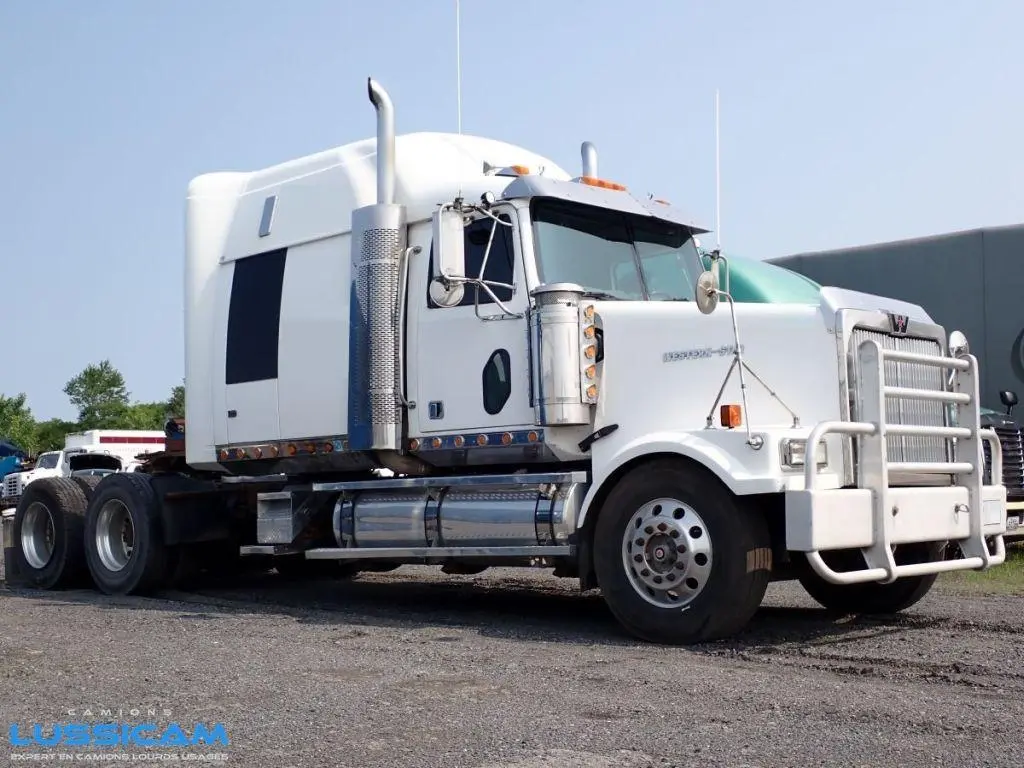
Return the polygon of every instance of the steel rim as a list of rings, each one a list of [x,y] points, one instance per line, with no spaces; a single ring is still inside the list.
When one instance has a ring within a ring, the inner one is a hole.
[[[622,551],[624,569],[631,586],[648,603],[661,608],[680,608],[692,602],[705,587],[711,574],[713,547],[706,524],[697,512],[687,504],[673,498],[658,498],[646,503],[630,518],[623,536]]]
[[[22,551],[27,562],[33,569],[42,569],[47,565],[53,556],[55,545],[55,527],[53,517],[48,507],[40,502],[33,502],[26,510],[21,529],[21,541]]]
[[[111,571],[120,571],[129,563],[134,549],[134,540],[135,532],[131,514],[124,503],[116,499],[112,499],[104,504],[98,516],[95,538],[97,554],[104,567]]]

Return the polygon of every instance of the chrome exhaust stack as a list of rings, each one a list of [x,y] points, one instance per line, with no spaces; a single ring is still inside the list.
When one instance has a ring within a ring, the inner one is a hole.
[[[394,109],[391,98],[379,83],[369,77],[368,82],[369,98],[377,113],[377,198],[379,204],[389,205],[394,203],[395,191],[395,132]]]
[[[581,147],[582,161],[582,176],[587,177],[597,177],[597,153],[595,145],[588,141],[584,141]]]
[[[377,114],[377,202],[352,211],[351,249],[350,336],[348,399],[348,438],[351,451],[376,452],[378,461],[386,461],[402,448],[403,411],[402,376],[402,330],[397,308],[405,303],[399,300],[404,284],[405,256],[407,245],[407,213],[404,206],[396,203],[396,137],[393,102],[382,86],[371,78],[367,82],[368,94]]]

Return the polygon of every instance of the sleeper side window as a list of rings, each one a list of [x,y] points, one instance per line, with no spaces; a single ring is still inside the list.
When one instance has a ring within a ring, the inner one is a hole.
[[[226,385],[278,378],[278,359],[280,316],[286,249],[280,249],[235,260],[228,319],[226,354]]]

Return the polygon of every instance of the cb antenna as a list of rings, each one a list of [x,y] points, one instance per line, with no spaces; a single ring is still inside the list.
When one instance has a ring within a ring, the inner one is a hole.
[[[720,168],[720,131],[719,127],[720,123],[719,108],[719,90],[716,88],[715,95],[714,115],[715,119],[715,186],[716,187],[715,212],[716,250],[721,251],[721,210],[720,191],[721,187]]]
[[[462,105],[461,82],[461,23],[460,0],[455,0],[456,42],[456,85],[457,107],[457,130],[460,137],[462,136]],[[463,195],[461,173],[458,173],[459,183],[458,199],[461,200]]]
[[[457,111],[457,122],[458,132],[461,137],[462,134],[462,109],[461,86],[461,25],[460,0],[455,0],[456,32],[456,71]]]

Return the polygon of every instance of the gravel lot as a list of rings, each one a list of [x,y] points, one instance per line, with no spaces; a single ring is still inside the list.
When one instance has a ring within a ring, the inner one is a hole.
[[[406,566],[390,574],[367,574],[352,582],[287,585],[269,573],[197,593],[169,593],[157,599],[113,599],[90,592],[37,593],[0,589],[0,715],[5,723],[67,722],[69,709],[153,707],[172,710],[172,722],[224,722],[230,736],[227,766],[431,766],[543,768],[674,766],[816,766],[1019,765],[1024,757],[1023,596],[965,597],[936,592],[899,619],[877,620],[828,617],[794,584],[775,584],[748,632],[734,640],[685,650],[650,646],[624,637],[596,594],[579,595],[574,582],[540,573],[495,569],[478,576],[446,577],[435,569]]]

